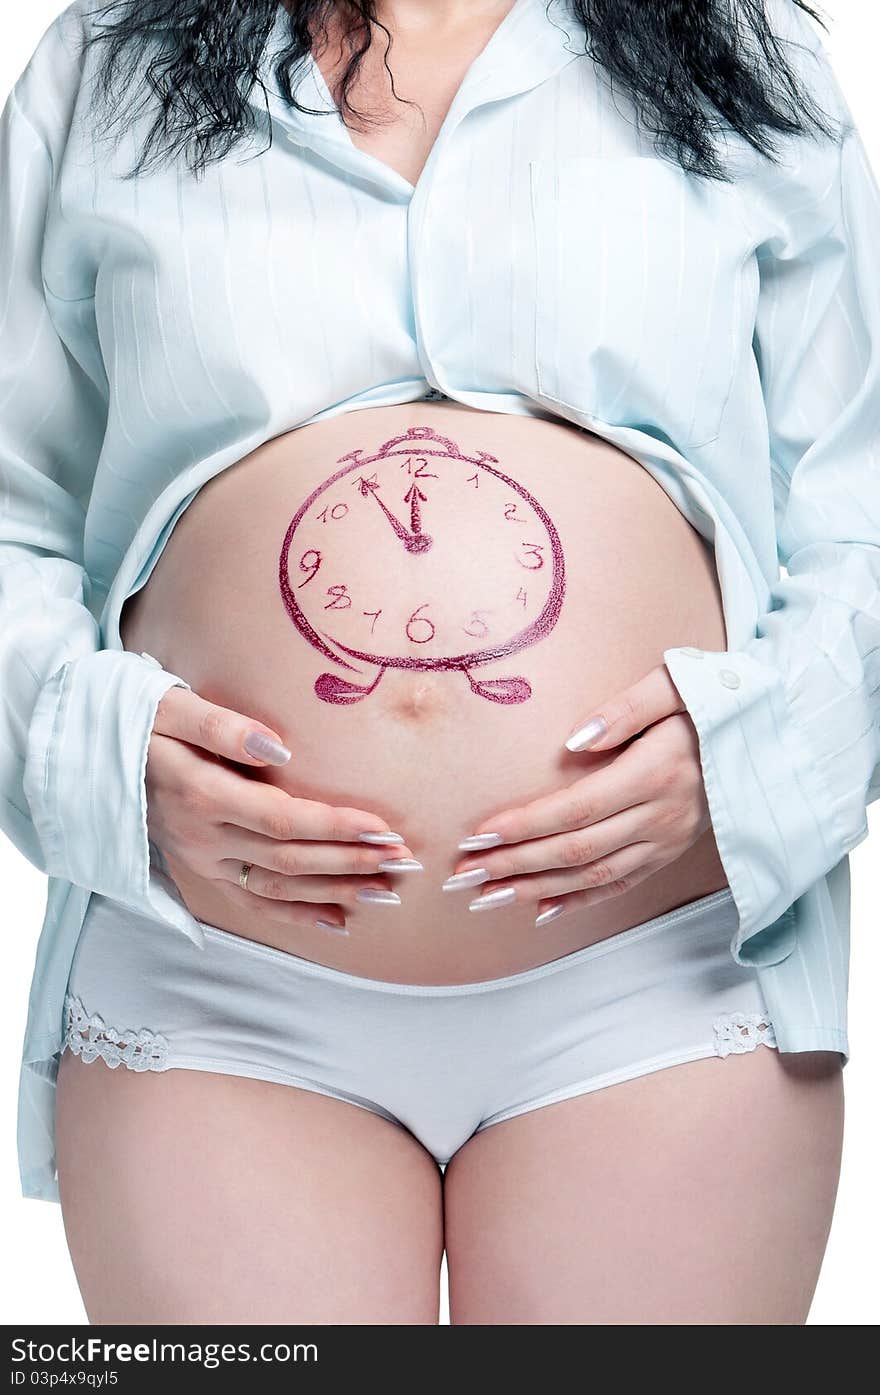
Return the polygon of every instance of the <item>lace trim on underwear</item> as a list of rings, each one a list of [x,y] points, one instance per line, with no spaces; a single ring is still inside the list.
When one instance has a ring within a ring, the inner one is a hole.
[[[773,1026],[766,1014],[747,1014],[740,1011],[716,1017],[713,1026],[716,1054],[721,1057],[748,1052],[756,1049],[760,1045],[771,1047],[778,1047]]]
[[[119,1030],[108,1026],[100,1015],[88,1013],[80,998],[67,993],[64,1004],[64,1044],[88,1064],[100,1056],[112,1069],[122,1064],[135,1071],[164,1070],[169,1050],[168,1038],[144,1028]],[[774,1029],[766,1014],[750,1014],[736,1012],[717,1017],[713,1024],[715,1051],[721,1057],[753,1051],[760,1045],[777,1047]]]
[[[165,1068],[169,1049],[168,1040],[163,1035],[144,1029],[137,1030],[109,1028],[99,1014],[88,1014],[80,998],[66,993],[64,1005],[64,1044],[85,1062],[90,1063],[100,1057],[113,1069],[122,1064],[134,1071],[161,1070]]]

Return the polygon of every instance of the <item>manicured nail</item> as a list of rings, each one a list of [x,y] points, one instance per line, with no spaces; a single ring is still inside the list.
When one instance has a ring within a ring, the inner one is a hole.
[[[418,860],[410,858],[399,858],[397,859],[387,859],[379,864],[379,871],[390,873],[401,873],[414,872],[424,870],[423,864]]]
[[[373,845],[381,846],[399,844],[403,844],[405,840],[401,835],[395,832],[366,832],[358,835],[359,841]]]
[[[335,924],[319,918],[315,923],[316,927],[326,931],[334,933],[340,936],[349,936],[349,932],[346,927]]]
[[[451,876],[441,885],[444,892],[468,889],[481,885],[490,879],[490,872],[484,868],[478,868]]]
[[[593,719],[571,734],[564,744],[569,751],[578,752],[585,749],[607,733],[608,725],[601,716]]]
[[[255,730],[248,733],[243,743],[244,750],[253,757],[278,765],[284,764],[291,759],[291,751],[282,744],[267,736],[263,733]]]
[[[466,838],[458,844],[459,851],[481,851],[494,847],[503,842],[502,835],[495,833],[487,833]]]
[[[549,908],[537,916],[535,923],[536,927],[541,927],[549,923],[557,918],[562,914],[565,908],[563,904],[560,903]]]
[[[515,901],[517,893],[515,888],[502,888],[484,895],[469,904],[469,911],[479,911],[503,907]]]
[[[396,892],[375,888],[365,888],[357,891],[356,900],[367,904],[386,905],[401,905],[401,898]]]

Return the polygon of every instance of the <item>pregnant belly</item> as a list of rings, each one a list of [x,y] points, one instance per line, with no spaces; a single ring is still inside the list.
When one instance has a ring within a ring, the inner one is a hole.
[[[566,752],[566,735],[598,704],[657,664],[670,645],[725,648],[723,613],[711,549],[644,467],[611,444],[565,422],[481,412],[452,403],[421,402],[344,414],[274,438],[205,485],[180,517],[145,586],[126,602],[119,626],[125,648],[151,653],[205,698],[266,722],[294,752],[288,767],[262,769],[257,776],[302,797],[374,811],[403,836],[426,870],[395,879],[402,907],[345,905],[350,938],[330,937],[318,929],[267,930],[227,903],[212,884],[168,862],[186,904],[198,919],[354,973],[402,982],[455,983],[500,976],[545,962],[727,885],[711,829],[685,855],[627,892],[536,930],[533,904],[471,914],[471,893],[442,893],[441,886],[460,858],[456,845],[489,816],[562,787],[615,757]]]

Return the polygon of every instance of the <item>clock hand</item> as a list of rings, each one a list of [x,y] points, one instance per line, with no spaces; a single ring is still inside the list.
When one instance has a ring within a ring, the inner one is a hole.
[[[405,496],[404,502],[411,504],[411,531],[414,536],[420,535],[422,530],[421,523],[420,502],[427,502],[427,497],[414,482]]]
[[[391,512],[384,503],[377,492],[380,487],[379,480],[369,480],[362,477],[358,482],[362,496],[366,497],[372,495],[391,525],[396,535],[406,544],[410,543],[412,536],[410,532]]]
[[[427,502],[427,497],[417,485],[413,482],[403,501],[411,504],[411,535],[406,544],[408,552],[417,554],[425,552],[430,549],[433,541],[431,537],[422,532],[420,502]]]
[[[361,494],[365,497],[372,495],[388,520],[396,535],[403,543],[407,551],[413,553],[421,553],[427,551],[432,545],[432,539],[421,531],[417,499],[411,500],[412,488],[408,492],[404,502],[414,503],[413,519],[417,526],[410,530],[405,527],[386,506],[377,491],[381,487],[378,480],[361,477],[358,482]],[[426,502],[426,496],[419,491],[422,500]]]

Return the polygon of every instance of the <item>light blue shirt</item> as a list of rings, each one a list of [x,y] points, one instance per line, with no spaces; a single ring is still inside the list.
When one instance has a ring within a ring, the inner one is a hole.
[[[196,180],[182,162],[124,182],[148,123],[144,116],[117,147],[96,143],[88,88],[101,46],[81,61],[76,45],[87,5],[77,0],[45,32],[3,109],[0,135],[0,827],[50,881],[23,1049],[18,1137],[23,1195],[56,1200],[54,1085],[67,974],[91,889],[169,922],[199,945],[202,931],[150,853],[143,774],[155,709],[165,689],[188,680],[121,646],[117,622],[125,599],[145,582],[176,520],[204,483],[268,439],[324,416],[441,393],[478,409],[559,416],[605,437],[642,463],[715,550],[727,629],[726,651],[670,648],[662,656],[696,726],[713,827],[740,921],[730,949],[739,962],[756,963],[781,1050],[836,1049],[845,1055],[850,851],[867,835],[866,805],[878,795],[880,667],[880,192],[817,33],[788,0],[770,5],[799,69],[828,110],[848,123],[842,139],[779,138],[780,164],[770,164],[733,135],[723,141],[733,183],[702,181],[659,154],[622,93],[583,54],[583,38],[562,0],[518,0],[464,77],[416,186],[354,144],[339,116],[290,112],[270,77],[278,26],[263,61],[267,93],[252,92],[258,135]],[[320,72],[311,61],[300,97],[310,107],[331,102]]]

